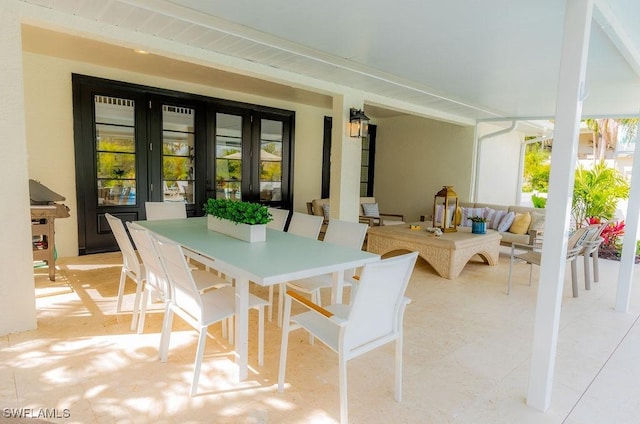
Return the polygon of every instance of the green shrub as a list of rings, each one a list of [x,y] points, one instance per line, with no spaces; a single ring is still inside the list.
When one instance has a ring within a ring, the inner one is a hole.
[[[214,199],[210,198],[204,206],[205,213],[220,218],[229,220],[236,223],[242,223],[251,225],[262,224],[266,224],[273,219],[266,206],[256,203],[247,202],[227,199]]]
[[[578,227],[586,222],[586,218],[593,217],[609,220],[613,218],[617,207],[618,199],[628,199],[629,185],[625,178],[617,169],[607,167],[603,160],[588,171],[581,166],[576,169],[572,203],[572,215]]]
[[[537,208],[545,208],[547,199],[545,197],[535,196],[537,195],[532,195],[531,199],[534,207]]]

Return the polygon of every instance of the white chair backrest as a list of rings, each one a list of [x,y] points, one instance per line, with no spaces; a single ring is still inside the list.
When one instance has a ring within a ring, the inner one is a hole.
[[[141,271],[140,263],[138,257],[126,231],[123,223],[120,219],[106,212],[105,216],[111,228],[112,232],[121,251],[123,256],[123,264],[125,268],[131,270],[136,276],[143,277],[140,275]]]
[[[401,330],[401,312],[405,305],[404,295],[416,261],[418,253],[413,252],[394,257],[365,265],[360,276],[349,313],[347,327],[344,334],[344,346],[348,351],[387,336],[397,333]]]
[[[150,234],[146,229],[135,223],[128,222],[127,226],[140,256],[145,267],[147,284],[151,285],[160,293],[164,295],[164,299],[168,300],[170,296],[170,292],[166,274],[156,250],[154,242]]]
[[[154,240],[156,244],[156,250],[160,258],[166,272],[170,286],[172,303],[180,308],[200,322],[202,321],[202,301],[199,292],[187,263],[181,246],[173,241],[154,235]]]
[[[145,202],[146,220],[155,220],[172,219],[187,218],[185,203],[177,202]]]
[[[267,228],[275,229],[276,230],[283,231],[285,227],[289,214],[288,210],[269,207],[268,210],[272,217],[274,219],[267,224]]]
[[[296,212],[294,212],[291,219],[287,232],[293,234],[310,238],[317,239],[323,223],[323,217]]]
[[[346,247],[361,249],[368,229],[368,225],[360,223],[344,221],[334,219],[329,222],[325,236],[323,241],[330,243]]]

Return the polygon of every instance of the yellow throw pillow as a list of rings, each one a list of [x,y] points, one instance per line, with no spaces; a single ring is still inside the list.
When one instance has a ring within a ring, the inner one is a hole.
[[[460,226],[461,225],[462,215],[462,209],[463,208],[459,207],[456,209],[455,216],[455,224],[456,226]]]
[[[531,222],[531,216],[529,212],[522,214],[516,214],[515,218],[511,226],[508,231],[514,234],[526,234],[527,231]]]

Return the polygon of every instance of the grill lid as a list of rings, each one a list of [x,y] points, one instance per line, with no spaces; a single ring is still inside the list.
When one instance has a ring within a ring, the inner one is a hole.
[[[29,178],[29,188],[30,194],[31,204],[48,204],[52,202],[60,201],[64,201],[66,198],[51,190],[39,182]]]

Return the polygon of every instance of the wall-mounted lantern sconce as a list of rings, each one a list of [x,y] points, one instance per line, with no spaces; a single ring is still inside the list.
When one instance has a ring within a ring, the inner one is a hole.
[[[362,110],[351,108],[350,111],[349,127],[350,137],[359,137],[363,138],[368,136],[368,125],[370,118],[366,116]]]

